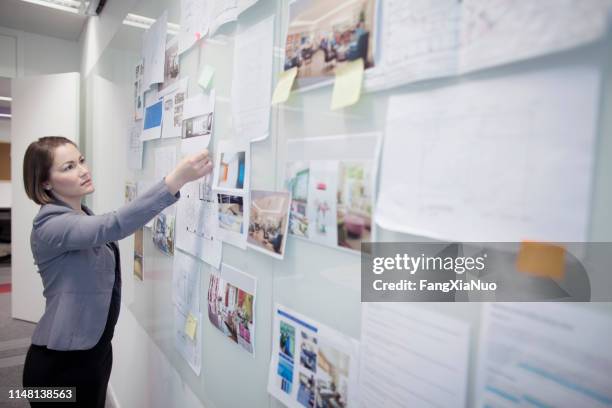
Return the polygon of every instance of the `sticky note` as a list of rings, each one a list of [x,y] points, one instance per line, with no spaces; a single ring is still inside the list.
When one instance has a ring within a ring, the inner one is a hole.
[[[209,86],[211,82],[215,72],[215,68],[209,65],[204,65],[201,72],[198,80],[198,84],[206,90]]]
[[[190,313],[189,313],[186,320],[185,325],[184,331],[191,340],[195,339],[196,330],[198,322],[197,318],[195,317]]]
[[[349,62],[336,69],[335,79],[332,97],[331,109],[333,110],[343,108],[355,104],[359,99],[363,80],[364,68],[363,58]]]
[[[565,248],[554,244],[541,242],[527,241],[521,241],[520,249],[517,256],[516,267],[518,271],[539,277],[563,278],[565,270]]]
[[[281,73],[278,80],[276,87],[273,94],[272,100],[272,104],[282,103],[288,100],[294,81],[297,75],[298,70],[297,66],[290,69]]]

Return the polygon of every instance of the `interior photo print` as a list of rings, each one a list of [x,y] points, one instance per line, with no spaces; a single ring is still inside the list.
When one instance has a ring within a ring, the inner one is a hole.
[[[243,197],[223,194],[217,194],[218,200],[218,214],[219,228],[236,233],[242,234],[244,226],[243,224],[244,214]]]
[[[208,113],[206,114],[183,120],[182,135],[182,139],[186,139],[196,137],[210,135],[212,130],[213,118],[213,113]]]
[[[282,259],[284,252],[287,236],[290,196],[288,192],[276,192],[251,190],[249,228],[247,242],[254,248],[262,251],[265,253]]]
[[[375,23],[376,5],[376,0],[345,0],[341,1],[314,0],[310,1],[296,1],[290,7],[290,21],[286,39],[284,69],[288,70],[294,67],[298,67],[297,80],[297,88],[315,84],[333,77],[337,68],[341,67],[347,63],[362,58],[366,69],[374,66]]]
[[[218,166],[217,188],[234,189],[243,189],[245,180],[245,159],[246,155],[245,151],[241,151],[237,152],[221,152],[220,159]]]

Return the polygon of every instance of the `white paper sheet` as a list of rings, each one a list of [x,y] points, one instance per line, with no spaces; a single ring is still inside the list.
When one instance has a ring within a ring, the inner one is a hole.
[[[359,345],[357,341],[331,328],[276,303],[274,310],[272,345],[272,352],[268,377],[268,392],[286,406],[292,408],[299,408],[310,406],[309,401],[319,400],[328,402],[327,406],[357,407],[357,384]]]
[[[612,6],[610,0],[545,0],[518,2],[510,0],[464,0],[462,8],[461,31],[461,63],[460,70],[464,72],[520,60],[570,48],[596,40],[605,34],[607,28],[608,14]]]
[[[359,384],[361,407],[383,406],[391,408],[411,406],[418,407],[439,407],[458,408],[466,406],[468,374],[470,333],[468,324],[425,309],[421,309],[405,303],[364,303],[362,309],[362,324]]]
[[[545,0],[529,2],[518,2],[511,0],[429,0],[414,2],[399,0],[384,0],[381,22],[378,27],[380,34],[380,63],[366,75],[366,86],[371,89],[384,89],[420,80],[459,74],[556,52],[592,42],[606,34],[608,14],[612,8],[611,0]]]
[[[274,30],[274,17],[272,16],[255,25],[250,27],[236,35],[234,46],[234,53],[232,91],[232,114],[236,135],[240,138],[252,141],[259,141],[268,137],[270,115],[271,97]]]
[[[201,276],[200,263],[194,258],[180,251],[175,251],[173,260],[172,283],[173,287],[172,298],[175,305],[183,314],[190,313],[195,316],[201,312],[200,297]]]
[[[181,11],[180,30],[178,35],[179,47],[178,52],[181,54],[189,49],[199,40],[207,34],[210,20],[209,14],[210,10],[210,2],[201,0],[181,0]]]
[[[143,143],[140,139],[140,135],[142,130],[142,125],[139,121],[130,126],[128,137],[128,168],[136,170],[142,169],[143,157]]]
[[[174,309],[174,343],[175,347],[179,353],[186,361],[197,376],[199,376],[201,371],[201,361],[202,357],[201,353],[202,347],[202,316],[200,313],[196,316],[198,321],[195,338],[194,340],[190,339],[185,332],[185,323],[187,319],[187,315],[183,313],[176,306]]]
[[[558,303],[497,303],[486,305],[483,311],[478,363],[476,399],[478,406],[496,408],[514,406],[553,407],[609,407],[612,403],[612,378],[609,373],[612,362],[612,349],[609,344],[612,333],[612,320],[609,316],[587,309],[587,305],[574,305]]]
[[[143,87],[144,73],[144,60],[140,60],[140,62],[135,66],[134,71],[134,119],[139,120],[143,118],[144,112],[144,91]]]
[[[143,45],[142,54],[144,61],[143,91],[147,91],[153,84],[164,82],[164,70],[166,43],[167,21],[167,12],[165,11],[143,35]]]
[[[384,149],[382,157],[380,190],[375,217],[377,224],[387,229],[445,240],[472,242],[520,241],[526,239],[559,242],[585,242],[588,218],[600,75],[596,69],[585,66],[574,66],[533,72],[507,77],[469,82],[437,90],[392,96],[389,103]]]
[[[172,138],[181,136],[182,125],[184,105],[187,93],[188,78],[185,78],[177,83],[177,86],[173,86],[174,92],[166,93],[163,99],[163,108],[162,129],[161,134],[162,138]]]
[[[458,59],[457,55],[461,10],[460,2],[456,0],[428,0],[416,2],[401,0],[386,0],[382,8],[382,23],[378,28],[380,32],[380,65],[375,68],[376,73],[370,84],[387,88],[423,79],[453,75],[457,73]]]
[[[181,150],[183,154],[194,154],[208,147],[212,136],[214,121],[215,97],[215,91],[214,89],[209,93],[205,93],[199,94],[186,100],[183,107],[181,142]]]
[[[212,37],[220,27],[225,24],[236,20],[241,13],[256,3],[258,0],[212,0],[210,18],[210,26],[209,30]]]
[[[254,356],[256,327],[255,314],[256,291],[257,281],[255,277],[238,270],[227,264],[223,264],[221,271],[214,271],[210,277],[208,293],[208,316],[211,324],[245,350]]]
[[[218,207],[216,199],[211,190],[212,174],[203,179],[186,184],[181,190],[181,198],[177,205],[176,240],[177,247],[199,258],[218,269],[221,259],[222,245],[214,236],[218,221]]]
[[[164,147],[157,147],[154,152],[155,163],[154,172],[155,182],[159,181],[171,172],[175,168],[176,164],[176,146],[166,146]]]

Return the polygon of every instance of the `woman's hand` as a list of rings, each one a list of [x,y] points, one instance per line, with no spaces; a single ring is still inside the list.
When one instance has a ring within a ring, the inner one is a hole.
[[[213,165],[209,157],[209,152],[205,148],[202,152],[185,157],[175,168],[172,172],[165,177],[165,182],[171,194],[175,195],[184,184],[198,179],[208,174],[212,171]]]

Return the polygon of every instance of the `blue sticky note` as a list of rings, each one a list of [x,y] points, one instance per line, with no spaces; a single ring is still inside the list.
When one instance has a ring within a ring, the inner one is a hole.
[[[160,101],[147,107],[145,111],[144,126],[144,130],[149,129],[161,126],[163,109],[162,106],[162,99]]]

